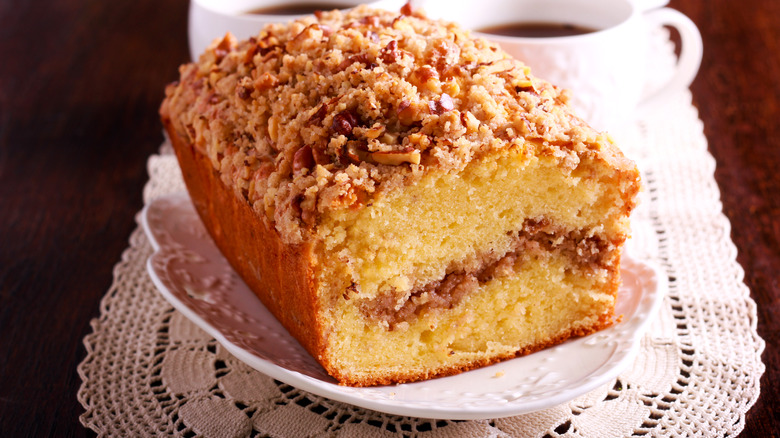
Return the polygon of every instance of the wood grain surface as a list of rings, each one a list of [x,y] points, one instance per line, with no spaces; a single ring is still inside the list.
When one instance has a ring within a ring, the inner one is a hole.
[[[142,206],[141,189],[147,180],[146,161],[163,140],[157,110],[166,83],[176,78],[178,65],[187,60],[186,0],[114,2],[95,0],[55,0],[34,3],[0,0],[0,437],[55,436],[95,436],[77,421],[83,409],[75,397],[81,381],[75,367],[87,355],[81,339],[92,330],[89,321],[99,315],[99,301],[111,285],[113,269],[135,225],[134,216]],[[780,3],[775,0],[672,0],[670,5],[689,15],[702,31],[705,48],[703,66],[692,90],[717,167],[715,176],[722,193],[723,207],[733,226],[732,237],[739,251],[738,260],[745,270],[745,280],[758,306],[758,331],[768,344],[763,356],[768,369],[761,382],[761,397],[747,416],[743,436],[776,437],[780,426],[776,412],[780,403],[780,176],[780,45]]]

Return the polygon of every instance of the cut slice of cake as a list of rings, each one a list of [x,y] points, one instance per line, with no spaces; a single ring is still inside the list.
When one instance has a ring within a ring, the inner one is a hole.
[[[420,16],[357,8],[344,14],[334,10],[288,24],[267,26],[257,37],[238,43],[229,35],[213,44],[197,62],[180,67],[181,79],[167,88],[160,114],[178,157],[193,203],[220,249],[261,300],[314,357],[342,384],[362,386],[415,381],[456,373],[529,353],[611,325],[620,274],[620,257],[639,186],[639,173],[606,136],[594,131],[570,112],[564,92],[530,74],[530,69],[485,40],[473,38],[455,24],[432,21]]]

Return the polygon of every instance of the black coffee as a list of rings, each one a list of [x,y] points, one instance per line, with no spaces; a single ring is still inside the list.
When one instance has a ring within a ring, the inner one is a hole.
[[[300,3],[291,3],[265,7],[254,9],[246,12],[246,14],[279,15],[306,15],[314,13],[316,11],[325,11],[349,7],[350,5],[342,3],[308,3],[302,2]]]
[[[553,37],[573,36],[587,34],[597,31],[597,29],[565,23],[527,22],[521,23],[514,23],[478,29],[479,32],[503,36],[540,38]]]

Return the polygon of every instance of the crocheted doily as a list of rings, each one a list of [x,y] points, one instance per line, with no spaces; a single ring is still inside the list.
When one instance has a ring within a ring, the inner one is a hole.
[[[141,436],[156,435],[220,437],[266,436],[281,437],[326,436],[351,437],[423,436],[428,437],[501,437],[734,436],[744,428],[745,414],[759,397],[759,380],[765,369],[760,357],[765,344],[756,331],[756,306],[743,282],[743,271],[736,261],[736,249],[730,238],[730,224],[721,211],[718,188],[713,176],[715,162],[708,150],[701,123],[686,91],[661,111],[637,122],[618,139],[626,154],[638,162],[646,188],[632,222],[634,233],[629,250],[635,258],[653,261],[666,269],[670,290],[641,344],[641,350],[633,364],[615,380],[597,390],[553,408],[529,414],[491,420],[465,421],[431,420],[383,414],[316,396],[266,377],[231,356],[220,344],[180,314],[157,292],[145,269],[152,250],[140,226],[130,236],[130,245],[115,268],[113,285],[101,302],[100,317],[92,321],[93,332],[84,339],[88,355],[77,369],[83,381],[77,397],[86,410],[80,421],[102,436]],[[167,145],[148,160],[150,179],[144,190],[145,201],[184,189],[178,166]]]

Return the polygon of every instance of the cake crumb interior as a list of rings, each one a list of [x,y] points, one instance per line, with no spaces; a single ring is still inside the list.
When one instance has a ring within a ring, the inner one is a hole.
[[[348,289],[361,298],[374,298],[388,291],[409,291],[442,279],[447,273],[455,270],[450,265],[452,260],[478,264],[478,255],[490,251],[498,258],[509,252],[514,242],[513,234],[522,229],[525,221],[543,217],[566,231],[581,230],[585,238],[603,234],[606,241],[624,238],[625,219],[621,217],[626,205],[618,189],[604,189],[621,177],[617,171],[600,175],[582,175],[576,170],[564,174],[554,158],[527,156],[520,150],[496,159],[492,157],[472,164],[460,173],[432,172],[417,184],[362,209],[336,211],[322,221],[318,230],[324,250],[336,254],[343,263],[324,266],[323,281],[330,282],[332,277],[340,279],[334,290]],[[581,165],[590,167],[590,163],[584,160]]]
[[[388,373],[415,373],[436,368],[440,374],[464,366],[473,367],[475,357],[489,357],[494,361],[529,352],[527,346],[546,345],[552,340],[593,331],[610,323],[617,288],[615,272],[620,258],[620,246],[626,237],[625,209],[629,208],[620,190],[621,172],[585,159],[580,162],[586,169],[561,170],[565,164],[555,158],[526,154],[520,149],[472,163],[460,173],[432,172],[418,183],[362,209],[335,212],[319,225],[320,241],[327,252],[338,255],[340,263],[322,263],[323,308],[330,309],[329,320],[340,329],[331,336],[330,347],[340,366],[354,371],[372,369]],[[372,355],[351,353],[371,348]]]

